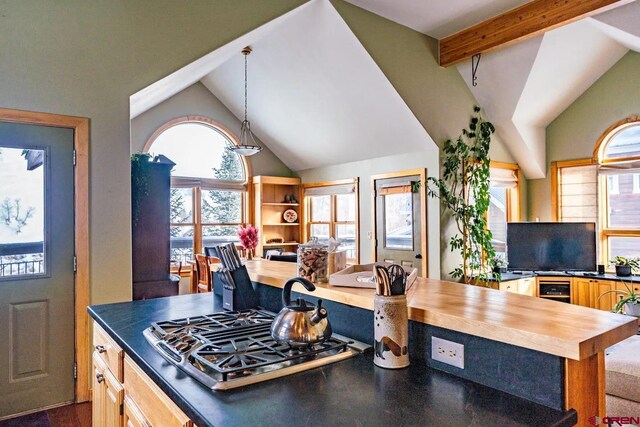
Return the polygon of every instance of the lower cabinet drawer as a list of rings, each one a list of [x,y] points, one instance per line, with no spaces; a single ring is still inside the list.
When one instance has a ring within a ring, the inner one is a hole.
[[[133,400],[148,423],[154,426],[162,426],[170,427],[179,426],[192,427],[193,425],[189,419],[164,393],[129,357],[125,355],[124,362],[124,386],[127,395]]]
[[[509,292],[518,293],[518,284],[517,280],[512,280],[514,281],[500,282],[499,287],[500,290]]]

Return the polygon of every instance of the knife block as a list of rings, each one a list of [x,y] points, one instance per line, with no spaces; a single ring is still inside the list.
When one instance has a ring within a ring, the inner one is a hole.
[[[223,309],[231,311],[237,311],[250,309],[258,307],[258,297],[254,289],[247,270],[243,264],[240,268],[230,271],[230,273],[234,283],[234,289],[229,289],[224,286],[222,290],[223,302]]]

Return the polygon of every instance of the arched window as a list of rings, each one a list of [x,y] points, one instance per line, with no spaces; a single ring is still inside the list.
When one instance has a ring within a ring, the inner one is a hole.
[[[631,117],[611,126],[602,136],[596,146],[595,154],[598,161],[598,168],[600,184],[600,195],[599,202],[600,206],[601,250],[604,262],[617,256],[634,257],[640,257],[640,197],[640,117]]]
[[[182,117],[165,124],[154,133],[146,145],[144,151],[155,155],[162,154],[177,164],[172,170],[170,207],[171,227],[171,256],[173,260],[185,261],[193,259],[195,253],[204,253],[204,247],[226,242],[237,241],[236,231],[239,225],[246,222],[247,210],[247,184],[250,176],[246,159],[227,149],[236,143],[236,137],[219,124],[205,117]]]

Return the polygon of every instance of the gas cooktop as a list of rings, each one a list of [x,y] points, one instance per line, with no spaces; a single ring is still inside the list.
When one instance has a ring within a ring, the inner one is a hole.
[[[244,311],[219,312],[208,315],[152,323],[144,332],[145,338],[163,357],[212,390],[224,390],[276,378],[321,366],[358,355],[371,346],[335,334],[324,342],[301,348],[295,348],[287,344],[274,341],[270,334],[270,327],[275,315],[265,310],[251,309]]]

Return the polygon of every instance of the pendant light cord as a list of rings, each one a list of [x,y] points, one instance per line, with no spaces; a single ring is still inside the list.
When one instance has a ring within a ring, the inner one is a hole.
[[[244,76],[245,80],[244,91],[245,98],[244,113],[244,121],[247,121],[247,107],[248,89],[248,85],[247,80],[248,82],[247,63],[247,57],[249,53],[248,52],[244,54],[244,60],[245,64],[244,69],[245,73]]]

